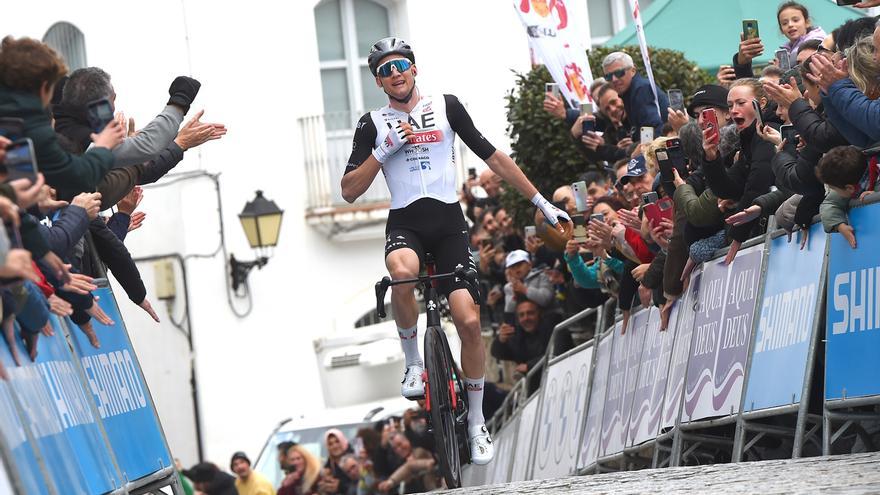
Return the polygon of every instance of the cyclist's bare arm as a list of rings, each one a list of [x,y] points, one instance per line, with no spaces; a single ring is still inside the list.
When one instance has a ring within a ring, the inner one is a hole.
[[[344,175],[341,182],[342,196],[348,203],[352,203],[368,189],[381,169],[381,165],[371,153],[362,164],[353,170]]]
[[[389,143],[380,143],[379,148],[374,151],[377,134],[377,130],[368,112],[358,121],[353,142],[352,152],[347,164],[341,184],[343,198],[349,203],[353,202],[369,188],[382,166],[381,162],[377,155],[381,157],[388,153],[394,153],[413,132],[411,126],[407,123],[399,123],[402,130],[402,136],[395,134],[396,141],[389,152]],[[383,129],[384,134],[397,131]]]
[[[487,159],[485,161],[489,168],[528,199],[530,199],[539,192],[509,155],[497,149],[494,154]]]

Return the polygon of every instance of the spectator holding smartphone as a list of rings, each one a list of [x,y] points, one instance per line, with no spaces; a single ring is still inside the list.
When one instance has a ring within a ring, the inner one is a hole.
[[[46,111],[54,92],[55,84],[68,72],[63,60],[54,50],[41,42],[28,38],[15,39],[7,35],[0,47],[0,115],[24,119],[24,136],[33,140],[36,158],[48,184],[58,189],[60,197],[71,197],[83,191],[94,191],[101,180],[115,162],[111,150],[122,142],[125,132],[116,120],[111,122],[99,133],[89,135],[95,146],[82,156],[75,156],[63,150],[59,144]]]

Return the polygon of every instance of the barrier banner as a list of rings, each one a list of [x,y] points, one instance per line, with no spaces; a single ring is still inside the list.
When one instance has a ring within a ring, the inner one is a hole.
[[[505,424],[493,438],[495,446],[495,459],[488,465],[489,469],[485,479],[486,484],[499,484],[508,482],[510,466],[514,453],[514,445],[516,434],[517,421],[513,420]]]
[[[93,400],[96,404],[120,468],[127,480],[132,481],[154,473],[173,464],[147,388],[121,316],[110,288],[105,286],[92,292],[100,298],[97,303],[115,323],[108,327],[94,321],[93,325],[101,344],[100,350],[92,347],[83,333],[75,330],[71,332]]]
[[[649,314],[649,310],[640,310],[632,316],[625,334],[621,335],[615,327],[615,341],[613,347],[608,382],[608,391],[603,419],[601,457],[607,456],[619,453],[623,450],[628,430],[629,420],[639,367],[639,360]]]
[[[578,108],[578,104],[592,102],[592,98],[589,89],[593,82],[592,73],[586,53],[586,49],[579,34],[573,30],[568,21],[568,14],[564,0],[513,0],[514,6],[526,30],[531,48],[536,52],[550,73],[571,108]]]
[[[538,394],[534,394],[522,408],[515,447],[516,454],[514,458],[514,463],[510,481],[525,481],[529,475],[528,471],[529,465],[529,460],[532,450],[532,441],[538,408]]]
[[[588,404],[588,413],[584,427],[582,444],[577,467],[578,471],[596,462],[598,455],[603,413],[605,404],[606,387],[611,356],[611,348],[614,335],[620,331],[619,323],[601,337],[597,349],[596,363],[593,371],[591,391]]]
[[[81,404],[83,391],[79,392],[80,397],[67,386],[72,383],[79,386],[70,357],[59,360],[54,352],[59,346],[56,342],[66,346],[63,334],[58,326],[54,326],[56,334],[52,337],[40,336],[38,343],[38,354],[36,362],[31,362],[21,338],[20,330],[16,323],[14,344],[21,366],[16,364],[9,346],[0,344],[0,359],[9,376],[10,397],[20,408],[20,418],[36,443],[35,449],[42,458],[51,483],[58,489],[67,493],[103,493],[113,489],[112,483],[101,479],[100,471],[85,471],[84,466],[94,466],[95,462],[87,428],[94,427],[94,420],[88,408]],[[26,432],[18,436],[19,441]],[[46,377],[51,373],[53,378]]]
[[[877,257],[880,250],[880,226],[876,220],[880,211],[880,204],[877,203],[849,210],[849,220],[854,229],[858,247],[854,251],[840,234],[830,235],[826,330],[827,334],[825,392],[827,400],[838,400],[869,396],[880,395],[880,305],[880,262]]]
[[[688,289],[678,304],[674,314],[677,320],[675,323],[676,333],[663,402],[661,430],[666,431],[675,426],[680,414],[681,400],[684,388],[686,371],[691,342],[697,297],[702,279],[702,269],[697,269],[691,276]],[[672,321],[670,321],[670,329],[672,326]]]
[[[658,429],[658,422],[653,423],[653,429],[651,429],[651,412],[656,409],[652,401],[655,397],[654,390],[658,380],[657,376],[661,366],[661,359],[663,355],[664,344],[669,336],[667,331],[660,332],[660,309],[651,307],[646,331],[645,340],[640,360],[640,364],[627,437],[626,447],[634,446],[656,437]],[[662,394],[657,400],[662,400]]]
[[[33,445],[27,437],[22,419],[16,409],[10,385],[6,380],[0,380],[0,434],[9,453],[7,461],[11,464],[22,484],[26,494],[43,494],[48,493],[48,488],[43,474],[40,470],[37,459],[37,453]],[[0,493],[6,493],[1,490]]]
[[[739,410],[745,369],[763,257],[763,245],[757,245],[740,251],[730,265],[725,265],[722,258],[704,263],[703,278],[698,297],[699,302],[694,324],[694,331],[686,378],[685,400],[680,421],[686,422],[712,417],[733,414]]]
[[[587,344],[578,350],[549,365],[545,381],[542,386],[543,396],[539,419],[536,455],[531,479],[543,479],[559,477],[573,473],[576,463],[580,436],[587,400],[586,395],[589,383],[593,352],[593,345]]]
[[[801,251],[799,239],[789,242],[786,235],[771,240],[763,297],[758,314],[759,319],[756,331],[745,401],[742,409],[747,412],[768,408],[800,403],[807,368],[810,343],[818,314],[817,308],[823,287],[822,270],[825,259],[826,237],[821,224],[814,224],[809,231],[807,246]]]

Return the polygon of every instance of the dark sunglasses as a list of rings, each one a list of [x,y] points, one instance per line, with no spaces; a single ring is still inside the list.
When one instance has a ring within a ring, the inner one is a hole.
[[[396,68],[399,73],[403,73],[411,68],[413,64],[407,59],[394,59],[383,64],[377,68],[377,75],[384,78],[392,75],[393,68]]]
[[[605,79],[610,82],[614,80],[615,78],[620,79],[625,75],[629,68],[625,68],[603,74]]]

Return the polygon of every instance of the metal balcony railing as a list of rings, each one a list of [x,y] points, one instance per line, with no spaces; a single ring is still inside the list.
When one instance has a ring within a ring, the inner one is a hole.
[[[298,122],[303,142],[305,171],[308,199],[306,214],[331,213],[342,207],[352,207],[342,198],[340,184],[351,151],[355,125],[362,112],[344,111],[300,118]],[[390,194],[383,179],[377,178],[365,194],[356,202],[363,207],[380,206],[390,201]]]

